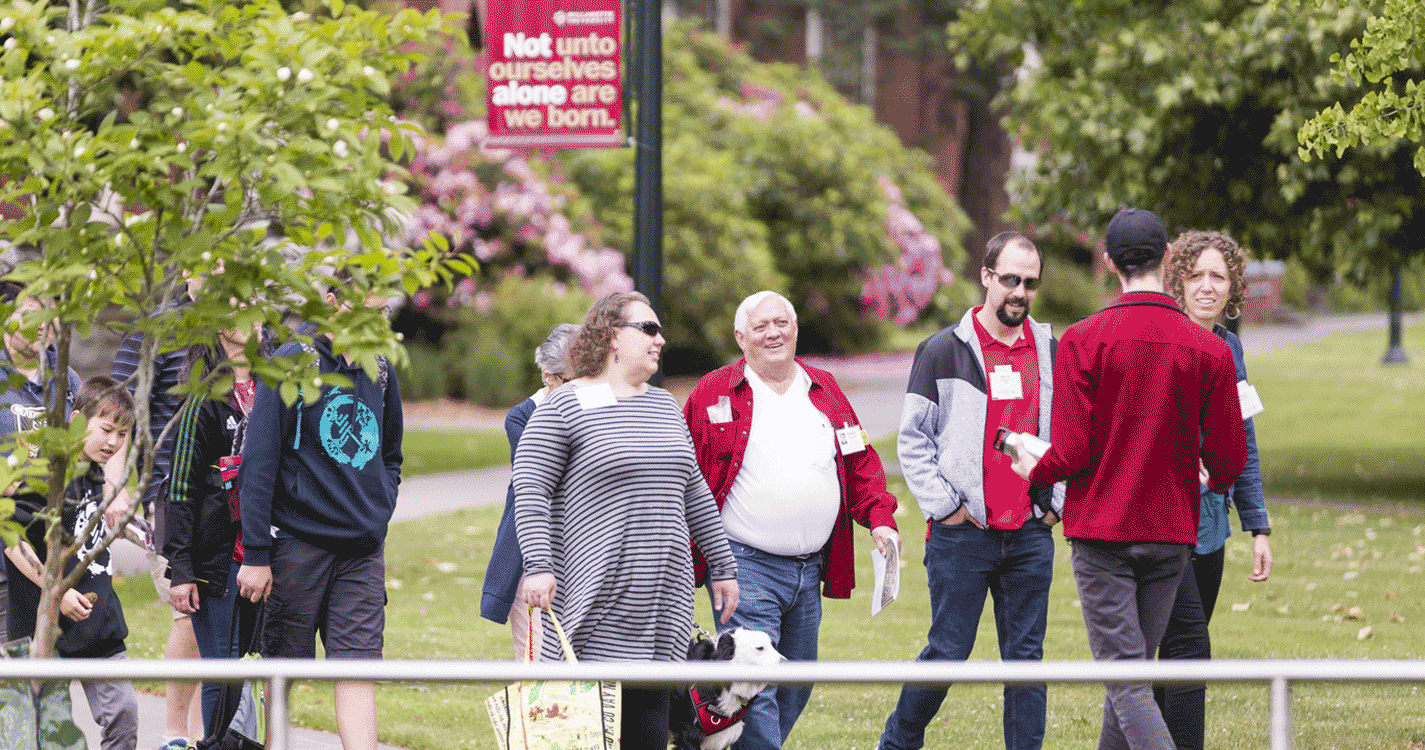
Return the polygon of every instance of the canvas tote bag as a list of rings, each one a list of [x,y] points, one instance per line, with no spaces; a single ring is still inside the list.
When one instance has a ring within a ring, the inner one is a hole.
[[[620,684],[615,682],[559,681],[520,681],[488,697],[486,705],[500,750],[619,750],[621,706]],[[567,661],[572,663],[577,661],[571,645],[552,610],[542,610],[548,613]],[[526,653],[526,662],[530,661],[537,644],[531,643]],[[541,616],[531,608],[530,618],[532,639],[534,618]]]

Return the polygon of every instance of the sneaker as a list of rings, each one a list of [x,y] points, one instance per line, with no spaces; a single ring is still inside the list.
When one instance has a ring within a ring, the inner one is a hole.
[[[168,740],[159,746],[158,750],[196,750],[197,745],[187,738],[177,738]]]

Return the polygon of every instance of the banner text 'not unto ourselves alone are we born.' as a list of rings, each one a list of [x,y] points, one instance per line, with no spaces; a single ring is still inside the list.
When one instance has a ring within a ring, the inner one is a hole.
[[[620,0],[526,0],[522,2],[500,2],[493,0],[487,3],[488,22],[484,24],[487,120],[491,132],[486,144],[497,147],[607,147],[621,144],[621,77]]]

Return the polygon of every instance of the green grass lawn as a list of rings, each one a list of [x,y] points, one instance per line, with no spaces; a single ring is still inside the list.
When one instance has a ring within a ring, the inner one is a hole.
[[[1425,325],[1405,329],[1403,337],[1413,360],[1406,366],[1384,366],[1380,362],[1386,343],[1379,333],[1345,335],[1247,358],[1250,379],[1258,388],[1268,410],[1255,419],[1267,494],[1277,497],[1418,504],[1425,502],[1425,344]]]
[[[1269,496],[1386,502],[1387,509],[1371,506],[1341,509],[1270,503],[1276,571],[1266,584],[1249,583],[1250,540],[1238,532],[1227,543],[1227,572],[1212,627],[1215,657],[1255,659],[1425,659],[1425,515],[1420,514],[1425,485],[1425,357],[1415,345],[1409,367],[1382,368],[1380,337],[1350,336],[1249,358],[1249,368],[1268,408],[1257,421]],[[387,544],[388,582],[387,658],[509,659],[511,655],[509,629],[478,618],[478,593],[501,509],[494,506],[393,524]],[[1298,684],[1293,688],[1297,748],[1415,750],[1425,747],[1425,703],[1416,684]],[[901,599],[872,621],[867,591],[860,590],[848,601],[825,600],[820,656],[827,660],[909,661],[923,647],[928,618],[921,517],[903,484],[895,479],[906,558]],[[382,742],[418,749],[495,748],[482,702],[498,685],[447,685],[381,684],[378,694]],[[900,688],[887,685],[820,686],[787,746],[789,750],[871,749]],[[956,685],[927,735],[927,747],[1002,747],[999,686]],[[1209,688],[1208,741],[1212,748],[1259,748],[1267,745],[1267,687],[1255,684],[1223,684]],[[1047,748],[1085,748],[1096,744],[1103,696],[1100,686],[1050,686]],[[485,438],[414,432],[407,435],[407,462],[412,471],[441,471],[506,460],[503,434]],[[1090,659],[1068,558],[1068,545],[1059,539],[1045,651],[1050,660]],[[130,626],[129,655],[157,659],[169,617],[145,577],[118,583]],[[293,718],[298,725],[333,730],[331,688],[321,683],[296,686]],[[973,659],[997,660],[993,623],[987,608]],[[869,540],[861,536],[859,581],[870,579]],[[1425,326],[1406,330],[1407,344],[1425,341]],[[699,621],[712,621],[705,595],[698,595]],[[479,460],[469,440],[489,451]]]
[[[1425,657],[1425,606],[1418,594],[1425,583],[1425,518],[1273,506],[1275,571],[1269,583],[1249,583],[1250,547],[1242,533],[1229,540],[1226,577],[1213,624],[1215,654],[1221,658],[1415,659]],[[500,509],[494,506],[393,524],[387,546],[389,596],[386,651],[387,658],[440,659],[451,658],[510,659],[509,629],[478,618],[478,593]],[[1425,741],[1425,705],[1415,685],[1326,685],[1296,686],[1297,748],[1404,749]],[[899,515],[907,549],[901,599],[871,621],[868,594],[860,588],[849,601],[826,601],[821,643],[824,660],[910,660],[923,647],[928,611],[920,517],[911,500]],[[382,684],[378,690],[382,742],[413,748],[494,748],[481,702],[497,685]],[[818,687],[788,749],[871,748],[898,692],[892,684]],[[1000,747],[1000,689],[994,685],[955,686],[928,736],[928,747]],[[1217,748],[1257,748],[1266,745],[1267,687],[1229,684],[1210,688],[1209,735]],[[1048,748],[1092,747],[1098,732],[1102,693],[1096,686],[1050,686]],[[1090,659],[1068,560],[1068,547],[1060,538],[1045,655],[1052,660]],[[132,577],[119,585],[130,624],[130,656],[158,658],[168,615],[155,601],[150,582]],[[333,729],[330,686],[303,683],[294,690],[294,719],[301,726]],[[986,613],[973,659],[997,659],[992,621]],[[869,580],[868,541],[860,539],[860,581]],[[705,596],[698,596],[700,622],[711,621]],[[906,499],[903,484],[892,489]]]

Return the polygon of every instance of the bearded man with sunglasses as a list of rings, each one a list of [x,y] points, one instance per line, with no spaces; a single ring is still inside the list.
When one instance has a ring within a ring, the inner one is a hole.
[[[793,305],[780,294],[764,290],[745,299],[734,314],[734,336],[745,358],[702,377],[683,408],[701,470],[717,502],[729,544],[738,563],[739,603],[728,624],[765,632],[787,660],[816,660],[822,596],[847,599],[854,585],[855,559],[852,520],[868,528],[878,549],[901,545],[893,517],[898,502],[887,490],[882,461],[866,439],[852,407],[831,374],[796,359],[797,319]],[[750,702],[736,750],[770,750],[782,747],[810,696],[810,686],[769,686]],[[695,557],[697,581],[705,579],[701,554]]]
[[[1041,280],[1042,258],[1036,246],[1022,234],[1003,231],[988,242],[980,280],[986,289],[985,304],[966,312],[961,321],[922,342],[914,357],[898,440],[898,453],[905,479],[928,523],[925,561],[931,600],[931,623],[927,643],[916,660],[964,661],[972,652],[987,593],[992,598],[1002,660],[1042,660],[1054,550],[1052,530],[1063,508],[1063,486],[1036,489],[1014,472],[1009,457],[992,448],[999,427],[1048,439],[1055,342],[1049,327],[1028,317]],[[925,744],[925,731],[947,694],[947,688],[906,685],[888,719],[879,746],[885,750],[913,750]],[[1047,688],[1041,684],[1008,686],[1004,690],[1004,733],[1008,750],[1040,749],[1045,730]]]

